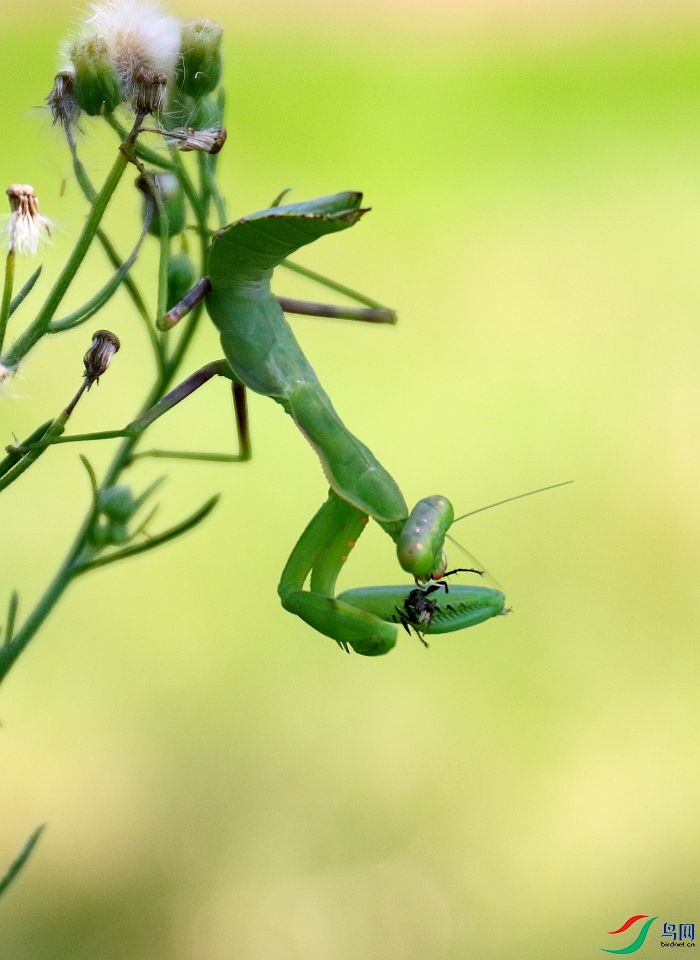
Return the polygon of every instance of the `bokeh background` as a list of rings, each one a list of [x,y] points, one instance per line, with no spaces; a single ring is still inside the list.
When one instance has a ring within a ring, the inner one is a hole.
[[[1,960],[464,960],[591,958],[626,917],[642,912],[670,922],[698,922],[698,673],[700,251],[700,18],[690,3],[585,3],[269,3],[258,8],[213,0],[194,9],[177,0],[177,13],[213,16],[225,24],[230,137],[220,164],[232,217],[266,205],[285,186],[299,199],[348,188],[363,189],[374,211],[354,230],[311,247],[297,258],[399,308],[401,324],[393,330],[299,318],[294,327],[342,414],[398,479],[409,501],[439,490],[463,511],[546,484],[574,478],[576,484],[464,520],[459,536],[506,590],[514,613],[463,633],[435,638],[429,652],[405,636],[385,659],[350,658],[278,606],[275,588],[285,557],[326,491],[316,460],[276,404],[251,398],[255,461],[243,466],[140,463],[130,473],[136,489],[166,471],[161,521],[175,520],[218,490],[225,496],[213,516],[185,541],[86,578],[69,592],[1,689],[0,862],[9,862],[37,822],[50,825],[24,875],[0,904]],[[6,1],[0,12],[1,182],[31,181],[58,230],[45,259],[46,287],[77,234],[84,212],[64,148],[41,109],[73,11],[62,3]],[[74,446],[54,450],[2,498],[1,595],[17,586],[26,612],[51,577],[87,504],[89,489]],[[3,444],[58,411],[78,384],[89,327],[40,345],[2,401]],[[117,331],[124,345],[109,374],[75,412],[74,430],[119,426],[133,416],[150,373],[145,341],[126,299],[116,298],[97,324]],[[152,431],[159,445],[230,449],[231,413],[224,385],[212,384]],[[371,530],[348,565],[343,585],[395,581],[391,544]],[[139,202],[127,188],[107,221],[124,250],[134,234]],[[84,150],[94,179],[106,173],[114,145],[99,125],[88,125]],[[204,325],[195,345],[191,367],[219,355],[215,333]],[[71,295],[77,303],[93,290],[104,266],[96,253]],[[277,290],[318,299],[323,292],[288,275]],[[88,451],[98,470],[110,457],[105,443]],[[656,934],[639,955],[662,953]],[[137,268],[149,277],[152,249]]]

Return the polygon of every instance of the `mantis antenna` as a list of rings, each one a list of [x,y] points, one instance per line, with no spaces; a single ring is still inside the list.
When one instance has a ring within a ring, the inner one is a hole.
[[[564,486],[572,484],[574,480],[570,480],[553,484],[494,502],[463,514],[455,518],[453,524],[461,520],[492,508],[501,505]],[[497,582],[474,555],[467,550],[453,537],[448,533],[444,536],[461,551],[466,556],[487,574],[492,581],[497,584]]]
[[[572,484],[575,480],[570,480],[553,484],[517,495],[506,498],[481,507],[463,514],[455,518],[454,523],[465,518],[498,506],[537,494],[568,485]]]

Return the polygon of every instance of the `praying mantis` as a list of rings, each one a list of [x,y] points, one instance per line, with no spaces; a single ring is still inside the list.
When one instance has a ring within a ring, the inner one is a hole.
[[[327,498],[302,533],[283,570],[277,590],[283,607],[319,632],[335,640],[342,649],[369,657],[387,653],[396,645],[398,624],[424,641],[424,635],[451,632],[473,626],[505,612],[505,597],[500,590],[481,585],[448,585],[447,578],[461,570],[448,570],[444,543],[455,517],[451,503],[442,495],[425,496],[410,511],[395,480],[370,451],[344,424],[308,361],[285,318],[282,305],[294,313],[291,302],[279,300],[271,291],[272,271],[295,250],[322,237],[352,227],[365,213],[360,192],[346,192],[301,203],[277,205],[242,218],[214,233],[208,253],[207,274],[158,321],[160,330],[168,330],[202,301],[219,332],[225,358],[204,365],[124,429],[95,434],[62,436],[63,426],[83,388],[62,416],[39,441],[10,448],[12,456],[28,452],[25,464],[48,443],[137,436],[153,422],[217,374],[231,380],[240,452],[215,457],[229,462],[249,460],[251,453],[247,416],[246,388],[279,402],[315,450],[330,488]],[[414,579],[413,585],[367,586],[335,593],[336,579],[369,519],[374,520],[394,542],[400,568]],[[209,460],[209,455],[160,452],[164,455]],[[113,334],[99,330],[96,339]]]
[[[168,329],[201,300],[219,331],[228,370],[215,369],[233,380],[239,437],[248,438],[245,407],[239,392],[246,387],[279,403],[316,451],[330,488],[327,498],[299,538],[283,570],[277,591],[284,608],[339,644],[342,649],[367,656],[383,655],[395,647],[398,622],[421,635],[457,631],[503,613],[506,599],[501,591],[486,586],[448,585],[444,541],[454,518],[453,508],[445,496],[426,496],[410,512],[397,483],[372,453],[343,423],[298,343],[270,286],[274,268],[297,249],[319,238],[352,227],[365,213],[360,192],[346,192],[301,203],[275,206],[240,219],[215,233],[208,258],[208,274],[161,320],[161,328]],[[337,576],[369,519],[374,520],[395,543],[400,568],[415,579],[414,586],[361,587],[334,594]]]

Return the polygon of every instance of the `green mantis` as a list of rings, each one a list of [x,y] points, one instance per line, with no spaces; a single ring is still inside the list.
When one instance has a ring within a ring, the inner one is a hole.
[[[481,586],[455,586],[441,590],[413,586],[367,587],[334,594],[338,574],[369,519],[375,520],[395,543],[400,567],[420,584],[439,583],[446,573],[444,539],[455,515],[447,498],[435,495],[421,500],[410,513],[397,483],[363,443],[343,423],[301,349],[269,284],[275,267],[297,249],[321,237],[349,228],[364,214],[359,193],[347,192],[307,202],[274,207],[241,219],[220,230],[213,238],[208,259],[208,275],[171,315],[171,322],[203,296],[210,316],[220,332],[223,349],[234,381],[281,404],[317,453],[330,488],[328,496],[299,539],[283,571],[278,589],[283,606],[345,649],[369,656],[387,653],[396,643],[396,623],[413,627],[419,635],[459,630],[504,612],[505,598],[500,591]],[[426,600],[428,593],[440,595]]]
[[[270,289],[274,268],[300,247],[326,235],[350,228],[366,212],[361,206],[361,193],[347,192],[303,203],[275,206],[240,219],[218,231],[211,240],[206,275],[158,323],[166,331],[202,300],[221,336],[225,359],[206,364],[124,429],[90,435],[52,436],[49,443],[138,435],[156,419],[217,374],[231,380],[240,449],[239,454],[216,457],[231,462],[250,458],[245,388],[271,398],[280,404],[315,450],[330,488],[328,497],[302,533],[285,566],[277,589],[283,606],[319,632],[335,640],[344,649],[368,656],[384,654],[396,645],[397,625],[420,636],[463,629],[504,613],[505,596],[498,590],[483,586],[448,585],[446,578],[457,571],[448,571],[444,543],[455,516],[450,502],[442,495],[426,496],[410,512],[395,480],[369,450],[344,424],[305,356],[285,318],[281,304]],[[400,568],[414,579],[414,584],[356,588],[336,594],[336,579],[369,519],[374,520],[394,542]],[[45,447],[31,442],[22,447],[27,462]],[[209,459],[209,455],[161,453],[170,456]]]

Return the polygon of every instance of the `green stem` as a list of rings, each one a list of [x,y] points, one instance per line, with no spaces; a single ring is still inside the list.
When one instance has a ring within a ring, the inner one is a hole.
[[[46,333],[50,323],[61,301],[87,253],[110,201],[129,163],[128,151],[122,147],[99,193],[96,197],[91,210],[76,244],[63,269],[33,323],[19,336],[2,362],[9,367],[15,366]]]
[[[135,145],[134,151],[137,157],[141,160],[152,165],[171,172],[175,172],[173,164],[161,154],[146,147],[139,143]],[[123,141],[127,139],[129,135],[125,127],[123,127],[113,114],[107,114],[105,119],[110,127],[118,134],[119,138]]]
[[[154,329],[147,307],[139,289],[132,277],[128,273],[122,282],[134,306],[144,322],[147,333],[159,368],[162,367],[163,358],[161,354],[159,341]],[[66,132],[66,137],[71,155],[76,180],[85,198],[90,203],[94,203],[97,193],[77,152],[77,146],[69,128]],[[111,265],[116,269],[120,267],[122,260],[114,246],[102,228],[97,229],[96,236],[103,248]]]
[[[0,356],[2,353],[2,348],[4,340],[11,307],[16,257],[14,249],[12,249],[7,253],[2,301],[0,308]]]
[[[44,823],[33,831],[20,853],[10,866],[6,873],[0,880],[0,897],[5,892],[25,865],[32,853],[45,827]]]
[[[6,470],[0,478],[0,491],[9,486],[31,466],[60,435],[65,428],[64,414],[52,421],[37,443],[33,444],[10,469]]]
[[[206,229],[206,217],[205,206],[201,198],[197,193],[180,154],[175,148],[171,151],[172,163],[171,168],[177,176],[185,194],[191,206],[196,219],[200,228]]]
[[[86,551],[90,550],[88,537],[95,518],[94,505],[90,508],[62,565],[22,627],[16,633],[12,642],[0,655],[0,684],[29,643],[79,571],[77,566],[86,564]],[[138,419],[146,416],[151,408],[163,397],[174,378],[194,335],[202,309],[201,303],[193,312],[170,358],[163,366],[140,411]],[[115,484],[121,473],[132,461],[135,448],[139,441],[140,435],[125,437],[108,469],[100,487],[101,491]],[[206,224],[199,220],[200,250],[200,264],[202,272],[205,268],[208,245]]]
[[[84,530],[80,530],[67,557],[54,578],[22,627],[15,635],[12,641],[0,650],[0,683],[2,682],[16,661],[47,617],[69,584],[74,575],[73,565],[76,557],[83,544]]]

